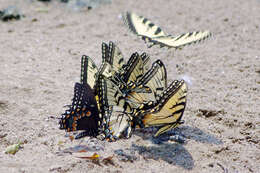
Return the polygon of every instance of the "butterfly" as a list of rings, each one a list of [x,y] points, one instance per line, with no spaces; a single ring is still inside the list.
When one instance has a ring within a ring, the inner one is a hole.
[[[104,43],[102,45],[102,52],[109,52],[107,53],[102,53],[103,64],[101,68],[100,73],[101,74],[107,78],[111,79],[115,83],[121,87],[119,88],[127,87],[128,84],[132,81],[136,81],[148,70],[150,63],[150,58],[145,52],[140,55],[136,52],[132,54],[128,61],[126,63],[121,52],[119,48],[112,42],[111,43],[110,41],[109,46]],[[108,50],[110,51],[105,51]]]
[[[146,70],[146,67],[149,63],[149,57],[144,52],[140,57],[137,52],[133,54],[130,58],[126,64],[124,60],[121,52],[119,48],[111,41],[108,45],[104,43],[102,45],[102,54],[103,64],[100,71],[98,80],[97,85],[97,93],[99,93],[99,101],[101,114],[103,115],[103,121],[104,127],[105,137],[113,141],[117,139],[123,135],[128,138],[131,134],[130,117],[132,116],[128,115],[132,112],[132,105],[127,102],[126,99],[127,93],[125,92],[128,85],[129,81],[137,81],[137,79],[141,77]]]
[[[123,94],[117,85],[115,85],[112,81],[108,79],[103,76],[100,76],[98,80],[99,81],[97,86],[98,86],[97,90],[99,94],[100,111],[103,116],[104,132],[105,138],[109,139],[110,141],[114,141],[120,137],[127,131],[128,136],[125,137],[130,137],[131,131],[130,125],[130,121],[131,121],[128,115],[129,112],[131,112],[131,107],[126,101],[124,98]]]
[[[156,101],[152,101],[144,104],[139,107],[141,108],[136,109],[134,114],[133,123],[134,125],[138,125],[141,127],[157,127],[159,128],[155,135],[155,137],[156,137],[172,129],[178,127],[181,123],[182,125],[183,121],[181,121],[186,105],[187,87],[186,83],[182,80],[181,81],[175,80],[166,88]]]
[[[166,33],[159,27],[146,18],[139,16],[134,13],[128,12],[126,12],[123,16],[123,20],[124,22],[131,32],[135,34],[146,42],[150,44],[148,47],[151,47],[155,45],[159,45],[160,47],[177,48],[181,48],[184,46],[204,40],[210,36],[212,34],[208,31],[198,31],[186,33],[175,36],[170,35]]]
[[[159,96],[164,90],[167,86],[167,76],[166,69],[164,65],[161,60],[158,60],[153,63],[151,68],[137,81],[135,82],[131,82],[129,85],[130,88],[127,93],[128,95],[127,100],[134,103],[141,103],[152,101],[156,101],[157,100]],[[139,104],[137,107],[139,107],[139,109],[141,105]],[[137,106],[133,106],[135,109],[136,107]]]
[[[97,136],[99,133],[99,127],[101,120],[94,90],[93,89],[95,83],[97,68],[92,60],[88,56],[83,55],[81,61],[81,68],[80,83],[75,83],[74,90],[74,96],[72,100],[72,103],[62,116],[59,122],[60,126],[60,129],[64,129],[68,132],[72,131],[85,130],[81,133],[75,138],[79,138],[86,135],[91,136]]]

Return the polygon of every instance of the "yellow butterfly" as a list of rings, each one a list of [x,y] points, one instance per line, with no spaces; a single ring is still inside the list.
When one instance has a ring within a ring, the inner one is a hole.
[[[139,37],[143,39],[145,42],[150,43],[149,47],[151,47],[155,45],[160,45],[160,47],[177,48],[182,48],[183,46],[202,41],[212,35],[209,31],[198,31],[186,33],[174,36],[167,34],[158,26],[157,26],[149,20],[148,19],[131,12],[126,12],[123,16],[124,23],[126,24],[131,32],[135,34]]]

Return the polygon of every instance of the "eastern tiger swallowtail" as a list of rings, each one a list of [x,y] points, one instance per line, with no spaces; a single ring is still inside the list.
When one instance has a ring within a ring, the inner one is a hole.
[[[160,45],[160,47],[177,48],[182,48],[183,46],[198,42],[204,40],[210,36],[212,34],[208,31],[198,31],[182,34],[175,36],[170,35],[163,32],[161,28],[157,26],[149,20],[148,19],[130,12],[126,12],[123,16],[124,23],[127,25],[130,31],[140,37],[146,42],[150,43],[149,47],[151,47],[154,45]]]
[[[72,101],[72,105],[70,105],[68,110],[66,110],[61,119],[59,123],[60,125],[60,129],[64,129],[69,132],[71,131],[86,130],[82,133],[78,135],[80,136],[86,135],[90,136],[94,136],[98,135],[99,131],[99,127],[101,119],[99,115],[99,111],[98,106],[96,100],[95,93],[93,89],[95,85],[96,79],[97,68],[92,60],[88,56],[83,55],[81,61],[81,68],[80,83],[76,83],[74,89],[74,96]]]
[[[103,121],[105,132],[104,130],[105,136],[106,138],[112,140],[112,141],[120,137],[124,132],[128,131],[127,134],[130,134],[131,130],[130,122],[130,118],[128,115],[132,108],[130,106],[126,101],[124,98],[123,94],[117,85],[115,85],[112,81],[108,79],[103,76],[99,76],[98,83],[97,87],[98,86],[97,90],[99,94],[99,97],[100,109],[103,116]],[[130,136],[125,136],[128,137]]]
[[[126,133],[126,137],[130,136],[132,129],[130,125],[133,117],[132,112],[132,108],[138,108],[144,110],[140,106],[145,102],[152,101],[156,102],[158,98],[162,93],[167,86],[166,69],[162,62],[159,60],[153,63],[151,69],[144,74],[145,70],[146,59],[147,55],[143,53],[140,58],[137,53],[134,53],[129,60],[127,64],[122,72],[118,78],[120,78],[116,83],[113,78],[119,74],[115,73],[113,77],[109,79],[102,78],[99,83],[100,91],[104,91],[104,93],[100,92],[101,105],[102,114],[103,114],[110,119],[106,120],[108,128],[108,134],[111,134],[112,139],[117,139],[121,134]],[[123,84],[124,88],[120,88]]]
[[[135,52],[130,58],[126,64],[117,69],[119,71],[113,73],[114,75],[108,79],[102,79],[99,83],[101,87],[99,91],[103,91],[106,93],[98,92],[102,95],[100,97],[101,101],[100,103],[105,117],[110,118],[106,120],[106,123],[110,128],[108,132],[112,134],[113,138],[118,138],[125,130],[129,135],[131,131],[130,124],[129,122],[133,116],[132,114],[131,116],[132,108],[137,108],[141,109],[141,105],[145,102],[151,101],[156,102],[159,97],[167,86],[167,78],[165,66],[163,64],[160,60],[155,61],[149,71],[147,71],[147,66],[150,60],[148,56],[144,53],[140,56]]]
[[[101,68],[97,85],[97,93],[99,94],[99,98],[100,110],[103,116],[104,132],[107,139],[114,140],[125,134],[126,137],[129,137],[131,133],[130,119],[131,106],[126,100],[127,93],[124,92],[128,85],[129,81],[137,81],[138,78],[142,77],[143,73],[145,72],[150,59],[144,52],[140,57],[138,53],[134,53],[130,58],[126,64],[124,60],[121,52],[117,46],[113,42],[109,42],[109,46],[104,43],[102,44],[103,60],[104,64]],[[107,54],[107,49],[109,51]]]
[[[158,98],[166,88],[167,86],[167,76],[166,69],[163,63],[159,60],[158,60],[153,63],[153,64],[150,70],[145,73],[140,80],[133,83],[129,84],[131,88],[128,92],[128,100],[132,101],[133,99],[135,103],[140,103],[152,101],[156,101]]]
[[[101,114],[103,115],[103,120],[105,136],[112,140],[116,139],[125,133],[127,138],[131,133],[131,128],[130,123],[132,116],[132,108],[139,108],[144,102],[155,101],[167,86],[166,69],[162,62],[158,60],[153,64],[150,70],[147,69],[150,63],[150,57],[145,53],[139,54],[134,52],[126,64],[124,60],[122,54],[117,46],[110,41],[109,46],[104,43],[102,45],[103,65],[100,70],[97,90],[99,101]]]
[[[116,81],[119,83],[115,84],[112,80],[119,74],[125,64],[123,56],[120,50],[113,42],[109,42],[109,45],[102,43],[102,65],[99,71],[97,86],[96,90],[98,95],[99,100],[100,110],[102,117],[103,134],[106,139],[113,141],[120,137],[126,130],[130,128],[128,117],[125,115],[124,111],[131,111],[129,106],[128,109],[124,109],[127,105],[123,98],[122,99],[122,94],[120,90],[118,85],[125,85],[120,81]]]
[[[117,46],[111,42],[110,42],[109,46],[109,50],[110,50],[107,58],[103,58],[106,63],[102,71],[103,76],[112,81],[114,85],[118,86],[124,97],[127,97],[129,88],[131,83],[137,83],[141,78],[147,70],[150,63],[150,59],[148,55],[146,53],[142,53],[140,56],[137,52],[132,54],[132,55],[126,64],[122,56],[122,54]],[[103,43],[104,50],[107,46]],[[114,65],[112,64],[116,62],[118,62],[115,64],[121,64],[119,65]],[[142,102],[138,104],[137,108]],[[132,99],[131,103],[134,103]]]
[[[102,138],[111,138],[108,132],[109,124],[108,126],[110,115],[105,114],[104,107],[105,103],[102,102],[108,101],[102,98],[107,98],[107,90],[104,91],[105,87],[100,87],[98,79],[103,75],[110,76],[111,71],[108,71],[106,65],[111,61],[108,61],[107,57],[109,54],[109,50],[107,45],[104,42],[102,45],[102,51],[103,61],[101,67],[98,69],[91,58],[87,56],[83,55],[81,61],[81,68],[80,83],[76,83],[75,85],[73,102],[69,109],[62,116],[60,123],[60,129],[66,129],[66,131],[86,130],[75,137],[78,138],[88,136],[98,136]],[[86,116],[82,119],[82,112],[87,111],[89,115],[93,115],[90,117]],[[95,110],[94,114],[90,112]],[[91,104],[95,105],[94,108]]]
[[[107,53],[103,53],[103,56],[102,56],[104,63],[103,67],[101,67],[100,74],[101,74],[107,78],[111,79],[119,85],[121,85],[121,87],[125,86],[132,81],[137,81],[147,70],[150,64],[150,60],[149,56],[145,53],[142,53],[140,56],[137,52],[132,54],[132,55],[126,64],[123,57],[123,56],[119,48],[112,42],[111,43],[110,41],[109,46],[104,43],[102,45],[102,52],[108,52],[105,50],[109,50],[109,52]]]
[[[81,70],[80,79],[80,83],[84,84],[88,84],[93,90],[94,88],[96,83],[98,71],[98,69],[97,67],[91,58],[85,55],[83,55],[81,61]]]
[[[139,125],[142,127],[159,127],[159,129],[156,133],[155,136],[157,136],[170,130],[171,129],[175,128],[179,125],[183,123],[181,120],[183,113],[185,109],[186,103],[187,87],[186,83],[182,80],[183,81],[178,81],[176,80],[170,84],[168,88],[164,90],[164,91],[158,100],[154,102],[150,102],[150,104],[145,106],[146,105],[142,105],[139,110],[138,109],[135,113],[134,120],[133,120],[135,125]]]
[[[114,75],[114,73],[120,70],[125,63],[123,56],[120,50],[114,43],[110,41],[108,46],[106,43],[102,43],[102,64],[99,70],[99,75],[102,75],[108,78]]]
[[[132,55],[123,69],[123,71],[120,75],[122,76],[122,81],[123,79],[124,83],[128,84],[132,82],[136,82],[140,80],[140,79],[144,74],[147,70],[149,65],[150,65],[150,60],[149,56],[145,53],[142,53],[140,56],[137,52],[133,54]]]

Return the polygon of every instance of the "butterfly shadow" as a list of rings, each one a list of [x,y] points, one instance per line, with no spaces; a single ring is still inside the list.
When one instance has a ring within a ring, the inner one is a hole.
[[[141,129],[135,130],[134,135],[135,135],[139,136],[145,140],[151,141],[153,144],[147,146],[133,143],[130,150],[137,152],[140,156],[146,160],[152,159],[155,160],[163,160],[168,163],[174,165],[182,167],[187,170],[191,170],[194,166],[194,161],[190,153],[185,148],[183,144],[179,143],[169,142],[170,141],[164,142],[159,142],[161,143],[154,142],[154,138],[152,136],[151,138],[151,133],[155,135],[155,128],[144,128],[146,129]]]
[[[194,161],[191,155],[185,148],[182,144],[176,143],[162,143],[164,144],[149,146],[144,146],[133,144],[132,143],[132,148],[140,154],[144,159],[163,160],[168,163],[174,165],[180,166],[184,168],[184,169],[191,170],[194,166]]]
[[[207,143],[212,144],[219,145],[223,144],[223,141],[215,136],[211,134],[207,133],[200,129],[196,127],[186,126],[182,126],[177,128],[176,128],[162,135],[160,135],[159,139],[160,141],[160,138],[168,136],[173,136],[178,135],[182,137],[187,140],[194,140],[201,143]],[[155,134],[155,133],[157,130],[157,128],[146,128],[142,129],[139,129],[134,132],[134,134],[141,137],[145,140],[152,140],[154,143],[154,139],[156,138],[151,137],[151,134]]]
[[[206,143],[218,145],[222,145],[223,143],[223,141],[215,136],[211,134],[207,133],[200,129],[196,127],[186,126],[182,126],[178,128],[177,128],[174,133],[180,133],[186,138],[190,140],[194,140],[201,143]]]
[[[186,150],[184,146],[185,146],[186,142],[182,144],[177,142],[163,141],[165,142],[157,143],[157,145],[148,146],[144,146],[133,144],[132,143],[132,148],[136,151],[142,156],[146,159],[154,159],[156,160],[161,159],[171,164],[183,167],[184,169],[191,170],[194,166],[194,161],[192,155]],[[182,126],[173,130],[172,130],[165,134],[165,136],[178,135],[182,136],[186,139],[190,140],[194,140],[201,143],[207,143],[212,144],[219,145],[223,144],[223,142],[215,136],[205,132],[200,129],[195,127],[186,126]],[[151,140],[154,144],[154,139],[155,138],[151,137],[151,133],[155,135],[156,129],[157,128],[147,128],[145,129],[139,129],[134,132],[134,134],[141,137],[145,140]]]

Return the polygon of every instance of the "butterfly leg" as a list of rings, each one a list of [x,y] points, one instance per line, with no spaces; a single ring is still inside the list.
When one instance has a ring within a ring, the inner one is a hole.
[[[131,126],[126,127],[128,128],[123,132],[124,137],[128,139],[129,138],[132,136],[133,130]]]

